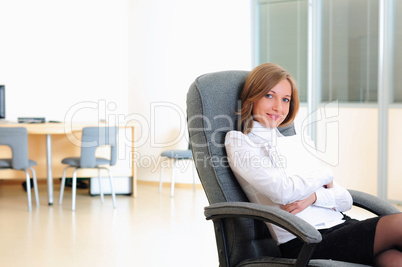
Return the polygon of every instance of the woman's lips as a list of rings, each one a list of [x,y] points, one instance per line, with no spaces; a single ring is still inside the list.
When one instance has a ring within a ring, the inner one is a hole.
[[[281,116],[280,115],[272,114],[267,113],[267,114],[271,119],[276,120],[280,118]]]

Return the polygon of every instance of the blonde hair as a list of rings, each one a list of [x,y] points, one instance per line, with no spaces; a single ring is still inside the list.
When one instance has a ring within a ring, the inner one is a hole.
[[[269,91],[281,81],[287,79],[291,86],[291,97],[289,111],[287,116],[280,126],[287,126],[293,122],[299,109],[299,103],[298,90],[295,82],[292,76],[284,69],[278,65],[271,63],[265,63],[254,68],[250,73],[247,78],[241,94],[241,111],[240,109],[242,132],[247,135],[251,130],[253,126],[253,116],[252,114],[254,103],[258,100],[267,95]]]

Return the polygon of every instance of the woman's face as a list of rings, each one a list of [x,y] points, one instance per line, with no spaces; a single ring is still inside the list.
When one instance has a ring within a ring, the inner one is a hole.
[[[285,119],[289,112],[290,103],[291,97],[291,86],[288,80],[285,79],[281,81],[269,91],[267,95],[261,98],[254,103],[253,110],[253,118],[260,123],[271,128],[275,128],[279,126]]]

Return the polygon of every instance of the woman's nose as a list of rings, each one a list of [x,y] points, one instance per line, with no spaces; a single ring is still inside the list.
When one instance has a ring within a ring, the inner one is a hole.
[[[282,107],[280,101],[275,101],[273,106],[273,110],[278,111],[276,112],[280,112],[282,109]]]

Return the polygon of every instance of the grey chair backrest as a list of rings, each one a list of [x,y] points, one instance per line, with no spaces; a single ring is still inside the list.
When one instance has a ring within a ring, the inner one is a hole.
[[[0,127],[0,145],[5,145],[10,147],[12,152],[11,167],[17,170],[21,170],[29,168],[28,149],[28,138],[27,129],[23,127]]]
[[[225,71],[199,76],[190,87],[187,97],[187,109],[189,136],[197,171],[210,204],[221,202],[245,202],[249,201],[233,174],[228,164],[224,141],[226,133],[231,130],[240,130],[237,112],[240,107],[240,94],[249,71]],[[261,222],[246,218],[225,219],[223,228],[226,232],[227,247],[232,249],[228,252],[231,267],[244,259],[265,256],[280,256],[279,251],[265,224]],[[285,135],[295,134],[294,125],[279,130]]]
[[[111,147],[110,160],[109,166],[115,165],[117,160],[117,127],[85,127],[82,132],[81,155],[80,160],[80,164],[81,168],[96,168],[96,159],[95,155],[97,147],[107,145]]]

